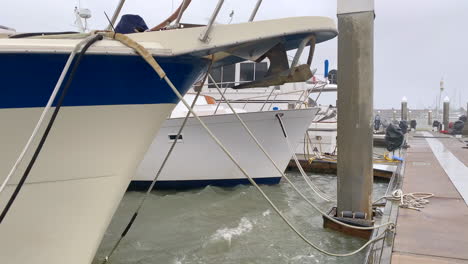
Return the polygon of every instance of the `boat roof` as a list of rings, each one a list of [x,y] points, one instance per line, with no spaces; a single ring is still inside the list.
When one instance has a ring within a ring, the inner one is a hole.
[[[147,49],[155,56],[165,57],[183,55],[190,55],[200,57],[216,54],[225,62],[234,63],[248,59],[255,59],[277,44],[282,43],[287,50],[295,49],[303,39],[312,35],[316,36],[316,44],[333,38],[338,34],[334,20],[329,17],[313,17],[297,17],[258,21],[236,24],[223,24],[213,25],[207,42],[200,42],[199,38],[203,33],[206,27],[199,27],[128,34],[128,36],[139,43]],[[69,53],[84,36],[83,34],[72,34],[70,35],[58,35],[23,38],[16,38],[0,39],[0,53],[13,52],[64,53]],[[116,41],[108,39],[97,43],[89,49],[88,53],[109,54],[134,54],[133,50]]]

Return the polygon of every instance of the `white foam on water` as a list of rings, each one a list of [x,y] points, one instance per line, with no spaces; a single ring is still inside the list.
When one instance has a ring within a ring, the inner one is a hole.
[[[177,258],[174,260],[174,264],[183,264],[184,259],[185,261],[186,256],[183,256],[182,259]]]
[[[299,255],[297,256],[296,256],[292,258],[291,259],[291,260],[296,261],[298,261],[304,259],[311,259],[315,261],[317,263],[319,262],[318,259],[316,259],[314,255]]]
[[[245,217],[242,217],[237,227],[231,228],[226,228],[218,229],[215,234],[214,233],[211,237],[212,240],[219,240],[223,239],[227,241],[228,241],[230,247],[232,238],[235,237],[241,236],[242,234],[250,232],[253,228],[253,226],[252,222]]]

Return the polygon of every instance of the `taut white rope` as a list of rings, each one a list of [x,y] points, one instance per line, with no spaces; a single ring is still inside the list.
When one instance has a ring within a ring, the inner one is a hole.
[[[344,226],[355,229],[366,230],[371,230],[376,229],[387,226],[393,225],[393,223],[389,222],[371,227],[360,227],[351,225],[341,222],[330,216],[313,203],[297,188],[277,165],[261,144],[254,135],[237,113],[229,102],[222,96],[222,100],[224,100],[251,137],[257,145],[275,167],[282,176],[293,188],[299,195],[323,216],[331,221]],[[211,75],[207,76],[212,80],[212,82],[220,93],[220,88],[212,77]]]
[[[385,237],[386,231],[379,236],[365,243],[365,244],[355,251],[343,254],[337,254],[326,251],[320,248],[305,237],[285,216],[275,205],[258,185],[240,165],[232,155],[212,132],[194,111],[180,93],[154,58],[149,52],[140,45],[126,36],[121,34],[114,34],[115,38],[136,51],[150,64],[155,71],[169,86],[180,100],[216,143],[231,160],[242,173],[246,176],[249,181],[260,193],[275,211],[294,232],[305,242],[320,252],[332,256],[342,257],[354,255],[362,250],[372,243],[373,243]],[[388,225],[387,231],[393,226],[388,223]],[[364,228],[367,229],[373,229],[379,227],[373,227],[371,228]],[[344,223],[338,222],[343,225],[345,225]],[[354,225],[350,227],[356,228]],[[338,220],[331,218],[335,221]],[[258,142],[259,147],[261,146]]]

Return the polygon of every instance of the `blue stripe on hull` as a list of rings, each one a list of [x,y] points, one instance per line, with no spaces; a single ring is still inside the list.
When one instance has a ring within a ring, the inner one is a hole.
[[[160,79],[154,71],[140,56],[130,55],[103,55],[89,54],[84,56],[64,102],[64,106],[115,105],[173,103],[177,103],[178,99],[164,80]],[[14,108],[41,107],[45,106],[52,91],[68,58],[68,54],[4,53],[0,55],[0,71],[2,82],[0,92],[0,108]],[[184,94],[196,80],[200,73],[206,69],[208,63],[206,59],[190,57],[156,58],[180,92]]]
[[[217,180],[198,180],[176,181],[157,181],[154,189],[162,190],[163,189],[174,189],[178,190],[189,189],[201,188],[209,185],[223,187],[232,187],[241,184],[250,184],[247,179],[219,179]],[[146,190],[150,185],[152,181],[132,181],[128,187],[127,191],[139,191]],[[267,178],[254,178],[255,182],[259,184],[272,185],[280,183],[281,177],[269,177]]]

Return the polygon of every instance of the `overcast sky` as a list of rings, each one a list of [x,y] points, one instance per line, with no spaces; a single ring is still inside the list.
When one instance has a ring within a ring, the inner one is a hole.
[[[461,106],[465,108],[468,101],[468,36],[466,28],[468,24],[468,0],[376,0],[375,7],[376,17],[375,21],[374,80],[374,108],[399,108],[402,96],[408,97],[409,108],[421,108],[435,106],[435,100],[439,93],[439,83],[442,76],[445,81],[445,95],[449,96],[453,106]],[[79,4],[79,0],[15,0],[2,2],[0,10],[0,24],[14,28],[19,32],[76,30],[73,25],[74,21],[73,8]],[[336,0],[264,0],[255,20],[261,20],[295,16],[328,16],[336,19]],[[129,13],[141,15],[150,27],[160,23],[179,5],[182,0],[127,0],[121,14]],[[234,10],[233,23],[245,22],[257,0],[226,0],[218,18],[217,23],[230,23],[229,13]],[[92,29],[103,29],[107,24],[104,11],[111,15],[119,0],[81,0],[81,7],[90,8],[94,16],[88,21]],[[182,21],[188,23],[206,23],[218,0],[192,0],[192,4],[184,15]],[[318,68],[318,73],[323,73],[323,61],[328,58],[332,69],[337,66],[337,39],[317,45],[313,66]]]

